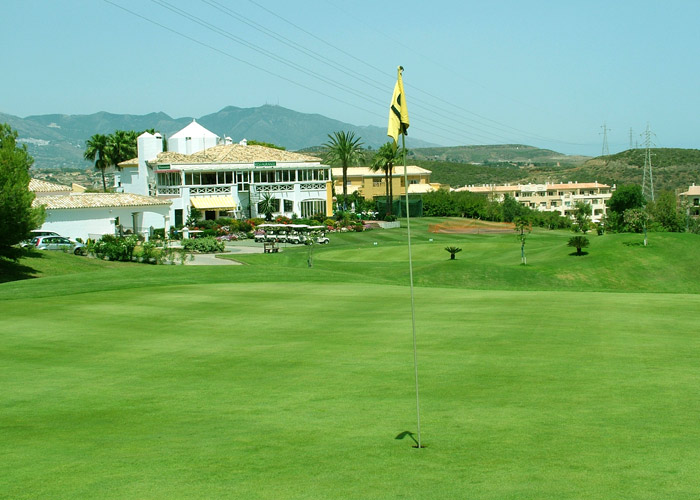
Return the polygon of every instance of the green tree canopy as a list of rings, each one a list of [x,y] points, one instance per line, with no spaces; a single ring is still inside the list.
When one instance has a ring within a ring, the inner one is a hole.
[[[582,232],[584,235],[590,228],[590,220],[592,213],[592,206],[588,203],[584,201],[580,200],[575,203],[574,208],[574,220],[575,218],[574,230],[577,232]]]
[[[656,197],[655,201],[649,203],[647,209],[653,221],[660,226],[663,230],[673,232],[680,232],[684,230],[685,226],[685,216],[679,207],[677,199],[673,191],[665,190]]]
[[[608,209],[622,215],[628,209],[642,208],[645,204],[645,199],[642,193],[642,187],[639,185],[629,184],[631,185],[622,185],[616,188],[607,204]]]
[[[114,133],[108,136],[107,151],[107,156],[111,165],[118,169],[118,164],[124,161],[129,160],[137,156],[137,132],[133,131],[116,130]]]
[[[40,226],[44,219],[44,211],[42,207],[33,208],[32,203],[35,197],[34,193],[28,190],[30,180],[29,169],[33,163],[33,158],[27,153],[26,146],[17,146],[17,133],[7,124],[0,124],[0,254],[8,256],[12,254],[10,247],[28,238],[31,230]]]
[[[269,148],[281,150],[285,151],[286,149],[285,147],[276,145],[275,144],[262,141],[252,140],[247,140],[247,144],[250,145],[257,145]]]

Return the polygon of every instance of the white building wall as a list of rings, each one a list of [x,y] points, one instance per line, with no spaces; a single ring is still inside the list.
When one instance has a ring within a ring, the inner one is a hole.
[[[189,155],[218,145],[218,137],[202,136],[198,137],[194,136],[192,137],[173,137],[168,142],[168,149],[171,151],[183,154]]]
[[[169,229],[169,206],[151,206],[147,207],[128,207],[65,209],[46,209],[46,220],[40,229],[54,232],[72,239],[80,238],[84,241],[90,237],[94,238],[104,234],[115,234],[115,219],[119,218],[120,224],[126,229],[134,231],[133,224],[133,213],[137,213],[137,223],[142,224],[142,229],[146,230],[152,227]]]

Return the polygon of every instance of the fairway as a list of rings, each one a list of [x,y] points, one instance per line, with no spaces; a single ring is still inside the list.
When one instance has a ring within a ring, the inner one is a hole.
[[[343,282],[269,282],[261,283],[197,283],[193,285],[129,287],[33,298],[6,299],[0,302],[0,377],[3,389],[0,399],[0,498],[243,498],[247,499],[318,498],[640,499],[649,498],[697,499],[700,495],[697,465],[700,461],[699,388],[700,384],[700,295],[675,294],[489,290],[425,287],[415,289],[424,450],[412,449],[410,441],[393,439],[404,430],[416,431],[409,292],[405,286]],[[171,270],[148,268],[142,279]],[[246,273],[246,265],[220,273]]]

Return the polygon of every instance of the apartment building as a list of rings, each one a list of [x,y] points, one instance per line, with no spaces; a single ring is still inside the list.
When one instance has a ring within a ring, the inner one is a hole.
[[[607,202],[611,197],[615,187],[596,182],[590,183],[582,183],[574,182],[550,184],[551,183],[539,184],[496,185],[466,186],[455,190],[485,194],[492,200],[502,202],[506,195],[512,197],[521,204],[534,210],[556,212],[563,216],[572,216],[576,202],[582,201],[591,205],[592,211],[592,221],[599,222],[604,219],[607,211]]]

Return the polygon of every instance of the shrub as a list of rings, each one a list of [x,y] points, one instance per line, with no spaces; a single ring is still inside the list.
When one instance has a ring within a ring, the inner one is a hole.
[[[578,235],[580,236],[574,236],[570,238],[568,242],[568,246],[576,248],[576,255],[583,255],[582,248],[588,247],[590,242],[587,237]]]
[[[215,238],[210,236],[201,238],[183,240],[183,249],[189,252],[208,253],[220,252],[224,251],[224,245],[223,241],[219,241]]]
[[[445,247],[445,250],[450,253],[450,260],[455,260],[455,255],[460,252],[462,251],[462,249],[458,247],[452,246],[447,246],[449,247]]]
[[[134,235],[130,235],[125,237],[118,237],[110,235],[104,235],[100,240],[88,246],[87,251],[99,258],[117,261],[132,261],[134,250],[139,241],[138,237]]]

